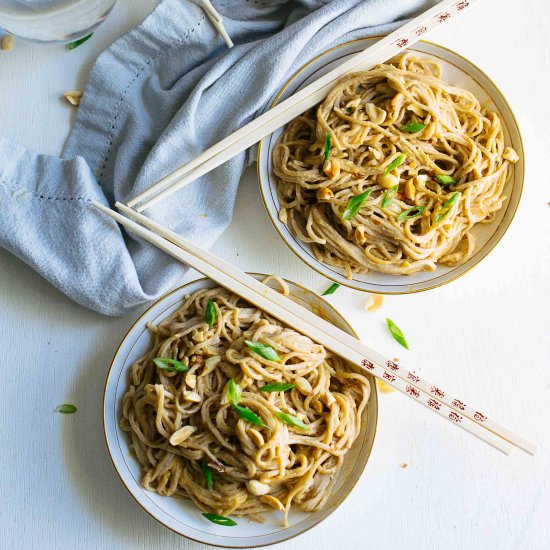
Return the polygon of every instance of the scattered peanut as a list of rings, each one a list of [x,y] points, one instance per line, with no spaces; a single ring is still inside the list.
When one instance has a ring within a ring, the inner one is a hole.
[[[373,123],[378,125],[382,124],[385,120],[387,115],[386,111],[378,107],[372,103],[365,103],[365,110],[370,119]]]
[[[270,486],[264,483],[260,482],[256,480],[251,480],[246,483],[246,486],[249,492],[254,495],[257,496],[265,495],[270,492],[271,488]]]
[[[394,391],[395,391],[394,388],[390,386],[383,381],[381,380],[377,380],[377,386],[381,393],[390,393]]]
[[[196,383],[197,379],[196,375],[189,373],[185,376],[185,381],[186,385],[192,389],[196,389]]]
[[[399,177],[394,175],[390,173],[391,174],[383,174],[378,177],[378,184],[382,187],[388,189],[395,186],[399,184]]]
[[[199,394],[197,392],[191,391],[187,391],[187,390],[183,392],[183,396],[185,401],[197,403],[201,402],[201,398]]]
[[[321,401],[317,400],[318,401],[313,402],[312,406],[319,414],[323,412],[323,405]]]
[[[294,381],[299,391],[306,395],[311,393],[312,391],[312,387],[308,380],[303,377],[299,376],[294,379]]]
[[[515,163],[519,160],[519,156],[516,151],[512,148],[510,147],[506,147],[503,154],[503,158],[510,161],[510,162]]]
[[[380,310],[384,302],[384,296],[377,294],[370,294],[367,299],[365,306],[366,310],[370,312]]]
[[[286,224],[288,220],[288,216],[287,211],[285,208],[281,208],[279,212],[279,219],[282,223]]]
[[[356,242],[361,245],[365,243],[366,241],[366,237],[364,231],[364,226],[357,226],[355,229],[354,234]]]
[[[336,179],[340,174],[340,162],[336,159],[329,159],[325,161],[323,168],[324,173],[332,180]]]
[[[216,366],[218,365],[221,360],[221,356],[212,356],[205,361],[205,366],[202,371],[201,376],[204,376],[208,374],[213,371]]]
[[[410,179],[405,182],[404,193],[405,197],[410,200],[414,200],[416,193],[416,189],[415,187],[412,179]]]
[[[75,106],[79,106],[83,93],[82,91],[78,91],[74,90],[72,91],[68,91],[63,94],[65,98],[71,105]]]
[[[192,426],[184,426],[172,434],[169,440],[170,444],[174,446],[178,445],[184,441],[191,435],[196,431],[196,428]]]
[[[334,197],[334,194],[330,188],[326,187],[317,190],[316,196],[318,200],[329,200]]]
[[[13,50],[14,39],[12,35],[8,34],[7,34],[3,36],[1,44],[1,49],[4,51],[9,51]]]

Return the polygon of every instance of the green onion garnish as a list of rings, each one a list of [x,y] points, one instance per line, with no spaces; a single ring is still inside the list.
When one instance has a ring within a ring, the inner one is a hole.
[[[401,154],[393,160],[386,168],[384,172],[384,176],[388,174],[397,167],[399,166],[406,160],[407,156],[406,154]]]
[[[408,344],[403,333],[391,319],[386,318],[386,323],[389,330],[394,339],[405,348],[408,350],[409,348]]]
[[[229,401],[231,405],[236,405],[240,402],[242,394],[242,389],[232,377],[228,384],[228,395]]]
[[[331,144],[331,135],[329,132],[326,136],[324,146],[324,157],[325,161],[328,160],[330,154]]]
[[[260,427],[269,428],[254,412],[246,407],[238,405],[231,404],[232,409],[236,411],[240,417],[252,424],[260,426]]]
[[[347,109],[346,107],[346,112],[350,115],[354,113],[354,109],[350,107],[348,107]]]
[[[169,372],[185,372],[189,370],[189,366],[175,359],[163,358],[158,357],[153,359],[153,363],[159,368],[165,370]]]
[[[263,358],[270,361],[280,362],[281,359],[275,350],[270,346],[256,341],[244,340],[247,347],[259,355]]]
[[[451,176],[447,175],[436,174],[435,177],[436,181],[443,185],[453,185],[456,183],[455,179]]]
[[[62,404],[55,409],[54,412],[58,412],[66,414],[71,414],[76,412],[77,411],[77,407],[71,404]]]
[[[213,476],[211,468],[209,467],[205,458],[203,457],[201,460],[201,467],[205,480],[206,487],[209,491],[212,487],[213,481]]]
[[[360,210],[368,198],[372,191],[372,187],[366,191],[360,194],[353,197],[349,202],[343,214],[341,220],[346,221],[354,217]]]
[[[275,412],[275,415],[283,422],[288,425],[298,427],[305,430],[311,429],[299,419],[296,417],[289,414],[284,413],[280,412]]]
[[[417,122],[413,122],[401,127],[401,131],[411,133],[416,133],[424,129],[427,125],[422,123]]]
[[[295,384],[289,383],[277,382],[279,383],[275,383],[267,384],[258,389],[259,391],[268,393],[286,391],[291,389],[295,387]]]
[[[397,217],[397,221],[402,221],[411,219],[417,217],[425,210],[425,206],[417,206],[410,208],[400,213]]]
[[[209,299],[206,306],[205,315],[205,320],[209,327],[210,329],[213,326],[217,316],[217,313],[215,305],[212,299]]]
[[[209,513],[202,513],[203,517],[204,517],[213,523],[223,526],[235,526],[238,524],[230,518],[223,516],[218,515]]]
[[[68,49],[72,50],[78,47],[87,41],[92,37],[93,33],[90,34],[82,38],[72,42],[67,45]]]
[[[398,189],[398,185],[395,186],[390,188],[385,191],[381,204],[381,207],[384,208],[388,207],[393,201],[397,193]]]
[[[334,293],[339,287],[340,286],[338,283],[334,283],[328,287],[322,294],[322,296],[330,295]]]
[[[461,192],[456,192],[442,205],[441,209],[436,217],[435,221],[438,222],[442,220],[449,213],[453,206],[459,199],[461,195]]]

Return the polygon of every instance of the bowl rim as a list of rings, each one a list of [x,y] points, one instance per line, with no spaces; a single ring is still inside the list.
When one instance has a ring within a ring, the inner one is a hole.
[[[147,307],[131,325],[118,345],[114,353],[108,369],[103,391],[102,412],[103,434],[109,457],[120,481],[133,500],[151,517],[166,528],[178,535],[192,541],[217,547],[231,549],[236,547],[210,542],[206,542],[181,533],[158,517],[141,503],[130,488],[123,477],[115,461],[107,432],[107,389],[109,385],[115,364],[121,349],[140,322],[161,302],[173,295],[193,285],[207,281],[213,281],[210,277],[203,276],[188,282],[174,289],[160,297]],[[366,452],[365,465],[351,486],[347,494],[340,498],[327,514],[316,522],[301,531],[273,542],[268,542],[247,546],[247,548],[258,548],[283,543],[305,533],[323,522],[338,509],[354,490],[364,472],[371,457],[377,435],[379,414],[379,398],[376,378],[370,373],[365,373],[371,383],[371,390],[369,401],[374,397],[374,419],[369,415],[369,422],[374,421],[371,444]],[[303,285],[290,280],[285,277],[281,277],[285,282],[295,286],[307,294],[313,294],[326,306],[334,311],[351,335],[360,340],[358,334],[341,311],[323,297],[315,293]],[[268,275],[257,272],[247,272],[248,275],[259,277],[267,277]]]
[[[520,204],[523,193],[525,177],[525,154],[524,143],[516,115],[502,91],[490,77],[477,65],[465,57],[450,48],[428,40],[419,40],[419,42],[431,45],[455,56],[478,71],[495,89],[509,112],[517,133],[523,160],[518,180],[519,192],[515,205],[509,204],[507,208],[512,208],[510,217],[502,233],[494,242],[490,242],[499,228],[500,224],[487,242],[471,257],[474,258],[482,252],[484,252],[474,263],[463,271],[441,282],[418,288],[403,290],[395,290],[367,289],[354,283],[354,279],[348,280],[344,278],[336,279],[331,275],[321,271],[314,261],[302,257],[288,241],[277,225],[276,221],[271,214],[264,191],[264,184],[262,180],[261,154],[264,142],[269,136],[264,137],[258,144],[257,159],[257,175],[260,192],[265,209],[272,224],[285,244],[301,261],[320,275],[334,282],[361,292],[374,293],[385,295],[403,295],[419,293],[441,287],[457,280],[471,271],[483,261],[496,247],[505,235],[513,222]],[[326,55],[343,47],[359,42],[384,38],[387,34],[379,34],[350,40],[324,51],[299,68],[296,72],[292,74],[276,95],[269,108],[276,106],[284,92],[301,73],[314,63]],[[413,44],[410,49],[415,49]]]

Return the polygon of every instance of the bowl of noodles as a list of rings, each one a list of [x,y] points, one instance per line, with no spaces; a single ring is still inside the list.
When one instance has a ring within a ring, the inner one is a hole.
[[[261,193],[271,221],[287,245],[308,265],[335,282],[363,291],[391,294],[415,292],[437,287],[454,280],[474,267],[495,247],[510,225],[520,200],[524,174],[523,148],[517,122],[506,100],[492,81],[478,68],[459,55],[434,43],[419,42],[401,55],[369,71],[350,74],[339,80],[324,101],[262,140],[258,155],[258,173]],[[295,74],[280,92],[274,104],[297,92],[379,38],[369,38],[351,41],[320,55]]]
[[[104,400],[104,428],[109,453],[120,479],[138,504],[163,525],[192,540],[221,547],[248,548],[278,543],[300,534],[322,521],[340,505],[354,487],[367,463],[375,437],[378,409],[376,384],[369,374],[357,372],[339,357],[208,279],[201,279],[177,289],[158,301],[135,322],[116,352],[107,378]],[[353,335],[353,329],[333,307],[311,291],[275,276],[253,275],[260,280]]]

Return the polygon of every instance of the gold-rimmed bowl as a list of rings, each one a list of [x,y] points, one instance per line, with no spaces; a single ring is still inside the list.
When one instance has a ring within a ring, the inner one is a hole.
[[[421,55],[435,58],[441,63],[443,71],[442,78],[473,93],[483,105],[497,112],[503,122],[505,142],[516,150],[520,158],[512,169],[512,175],[503,192],[508,198],[491,223],[476,225],[472,231],[477,240],[474,254],[462,265],[451,267],[440,265],[432,272],[422,272],[411,275],[390,275],[372,271],[366,274],[353,274],[351,281],[346,278],[344,271],[318,261],[310,245],[303,242],[292,234],[286,225],[280,221],[278,215],[280,207],[277,195],[277,180],[272,168],[273,150],[284,129],[280,128],[261,141],[258,153],[258,176],[261,194],[270,219],[283,240],[298,257],[317,272],[338,283],[358,290],[386,294],[402,294],[422,291],[441,286],[456,279],[470,270],[489,254],[505,234],[516,212],[522,192],[524,177],[524,156],[522,140],[516,119],[508,103],[498,88],[484,72],[468,60],[453,51],[433,43],[421,41],[409,49]],[[300,69],[284,86],[274,101],[274,106],[305,87],[380,38],[372,37],[345,43],[322,54]]]
[[[375,380],[368,374],[371,385],[371,396],[363,417],[360,435],[346,456],[336,484],[323,510],[311,513],[291,510],[288,527],[282,527],[282,512],[265,513],[265,524],[239,519],[237,527],[229,528],[208,522],[192,502],[184,499],[161,496],[146,490],[140,485],[141,471],[137,458],[131,454],[129,436],[119,426],[122,410],[122,398],[128,387],[130,366],[151,348],[152,338],[146,327],[147,323],[157,324],[170,315],[179,307],[186,296],[202,289],[218,286],[213,281],[204,278],[185,285],[166,295],[149,308],[132,326],[115,353],[106,381],[104,397],[104,432],[110,456],[120,479],[137,503],[148,513],[163,525],[177,533],[198,542],[228,548],[252,548],[279,543],[294,537],[317,525],[337,509],[354,487],[366,465],[374,443],[378,413],[378,399]],[[344,331],[356,336],[351,326],[338,311],[321,297],[297,284],[287,281],[292,300],[322,316]],[[263,279],[266,275],[254,274],[257,279]],[[272,287],[276,289],[276,282],[271,282]]]

